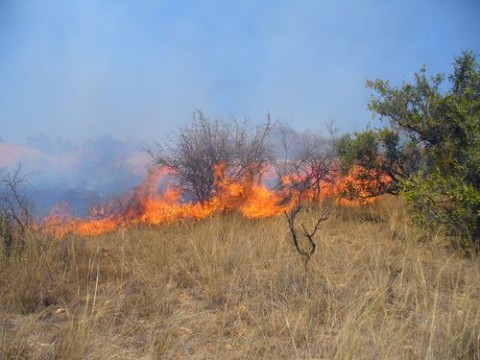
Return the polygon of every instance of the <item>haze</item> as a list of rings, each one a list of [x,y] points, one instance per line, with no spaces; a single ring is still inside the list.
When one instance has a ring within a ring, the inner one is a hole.
[[[480,51],[480,3],[474,0],[436,1],[292,1],[132,1],[44,0],[40,1],[4,0],[0,2],[0,105],[1,139],[13,143],[23,143],[30,137],[42,134],[77,142],[107,134],[119,139],[135,138],[155,141],[189,120],[195,108],[201,108],[210,116],[248,118],[261,122],[269,112],[276,119],[283,119],[299,130],[321,128],[323,123],[333,119],[342,131],[361,130],[372,118],[365,106],[371,93],[364,86],[366,78],[383,78],[397,84],[410,79],[423,63],[432,72],[448,72],[455,57],[465,50]]]

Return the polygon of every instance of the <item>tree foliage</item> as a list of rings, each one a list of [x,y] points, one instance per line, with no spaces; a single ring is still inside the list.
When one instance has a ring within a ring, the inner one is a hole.
[[[369,196],[378,196],[386,193],[395,195],[399,195],[401,182],[406,179],[419,168],[421,159],[420,151],[413,140],[408,140],[402,139],[398,131],[387,128],[380,130],[367,130],[363,132],[354,133],[354,138],[348,134],[340,137],[336,143],[337,153],[341,160],[341,169],[345,174],[354,166],[358,166],[359,172],[358,176],[363,180],[363,184],[370,184],[367,189],[361,189],[363,194],[369,194]],[[348,194],[351,198],[355,194]]]
[[[478,243],[480,238],[480,67],[473,52],[465,52],[454,60],[452,73],[446,78],[442,75],[428,76],[425,67],[416,73],[413,83],[405,83],[398,87],[390,85],[388,81],[380,80],[368,81],[366,85],[375,91],[368,108],[388,123],[382,130],[371,130],[342,137],[337,143],[337,149],[345,169],[357,164],[367,169],[373,169],[388,175],[391,181],[379,193],[401,193],[409,200],[416,212],[415,219],[424,224],[435,225],[444,224],[450,232]]]

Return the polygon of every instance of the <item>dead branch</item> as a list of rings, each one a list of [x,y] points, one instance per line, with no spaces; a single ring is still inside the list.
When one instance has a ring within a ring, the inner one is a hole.
[[[308,231],[304,224],[302,222],[301,226],[303,233],[298,232],[295,226],[295,220],[301,209],[302,192],[300,192],[297,204],[290,212],[284,212],[287,219],[290,231],[296,250],[304,259],[304,276],[305,288],[308,294],[310,294],[309,278],[308,265],[312,256],[315,252],[317,247],[314,237],[319,228],[320,223],[327,219],[332,209],[332,205],[331,204],[317,220],[315,226],[312,231]],[[304,250],[300,244],[300,237],[307,237],[309,249]]]
[[[0,245],[2,245],[7,256],[11,253],[14,242],[18,242],[18,245],[23,246],[25,239],[25,234],[31,225],[32,219],[31,204],[25,194],[25,188],[28,183],[28,174],[24,173],[20,163],[17,167],[9,171],[0,168]]]
[[[28,183],[29,174],[25,174],[20,163],[13,170],[5,172],[2,168],[0,172],[0,203],[3,210],[16,224],[20,229],[23,234],[31,224],[32,217],[31,210],[31,203],[25,195],[25,187]]]
[[[285,211],[284,213],[287,219],[289,227],[290,232],[296,249],[299,254],[304,257],[307,263],[315,252],[317,247],[314,237],[316,233],[319,228],[320,223],[328,219],[330,213],[332,208],[330,207],[326,209],[322,215],[318,219],[313,230],[309,232],[303,223],[301,225],[303,232],[300,236],[295,226],[295,219],[301,209],[301,203],[299,199],[297,206],[289,213]],[[309,245],[308,251],[301,248],[299,238],[302,236],[307,237]]]
[[[193,122],[181,128],[177,137],[167,137],[163,145],[157,144],[157,148],[149,151],[155,165],[165,167],[169,169],[178,176],[180,187],[197,201],[203,202],[209,199],[215,192],[215,167],[223,163],[226,167],[227,175],[232,178],[239,179],[252,173],[260,176],[262,171],[271,161],[271,151],[268,139],[268,135],[272,127],[270,118],[263,124],[253,128],[248,121],[238,122],[233,118],[229,120],[219,119],[211,119],[205,116],[201,110],[196,110],[193,116]]]

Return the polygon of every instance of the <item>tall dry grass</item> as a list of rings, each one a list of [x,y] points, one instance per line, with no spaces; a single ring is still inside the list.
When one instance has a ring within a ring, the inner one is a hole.
[[[251,222],[235,215],[219,215],[207,220],[155,228],[141,227],[87,239],[74,236],[56,240],[40,234],[32,234],[25,248],[8,257],[0,254],[0,354],[3,359],[170,359],[186,358],[207,359],[290,359],[294,358],[339,359],[480,359],[480,263],[478,257],[467,258],[449,249],[447,240],[439,233],[427,233],[409,224],[401,203],[392,198],[366,209],[340,209],[322,224],[317,236],[318,248],[309,266],[309,283],[305,283],[303,262],[294,249],[284,217]],[[311,211],[300,214],[298,221],[312,227],[319,212]]]

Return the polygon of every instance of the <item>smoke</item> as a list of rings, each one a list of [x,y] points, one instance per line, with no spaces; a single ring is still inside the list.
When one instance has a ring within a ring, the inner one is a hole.
[[[91,206],[114,198],[140,184],[147,172],[147,167],[150,163],[150,156],[145,152],[145,143],[135,140],[123,141],[117,140],[108,135],[86,140],[78,145],[46,135],[39,135],[29,138],[23,146],[9,144],[4,142],[0,143],[0,166],[7,171],[21,164],[23,171],[29,174],[29,181],[28,196],[33,201],[38,216],[45,215],[54,204],[68,202],[75,214],[84,215]]]
[[[347,1],[321,2],[313,0],[268,2],[245,1],[226,4],[221,1],[84,1],[36,0],[30,1],[1,1],[0,6],[0,115],[3,139],[16,144],[40,132],[78,142],[107,133],[119,139],[132,137],[157,141],[164,133],[176,129],[179,123],[189,122],[193,109],[200,108],[212,116],[227,116],[232,113],[239,117],[249,116],[260,121],[268,114],[285,117],[299,129],[318,128],[318,124],[334,118],[342,130],[360,129],[371,118],[365,107],[369,93],[364,87],[365,78],[383,77],[399,83],[424,64],[441,71],[449,66],[454,56],[467,48],[479,49],[479,7],[468,1],[422,2]]]

